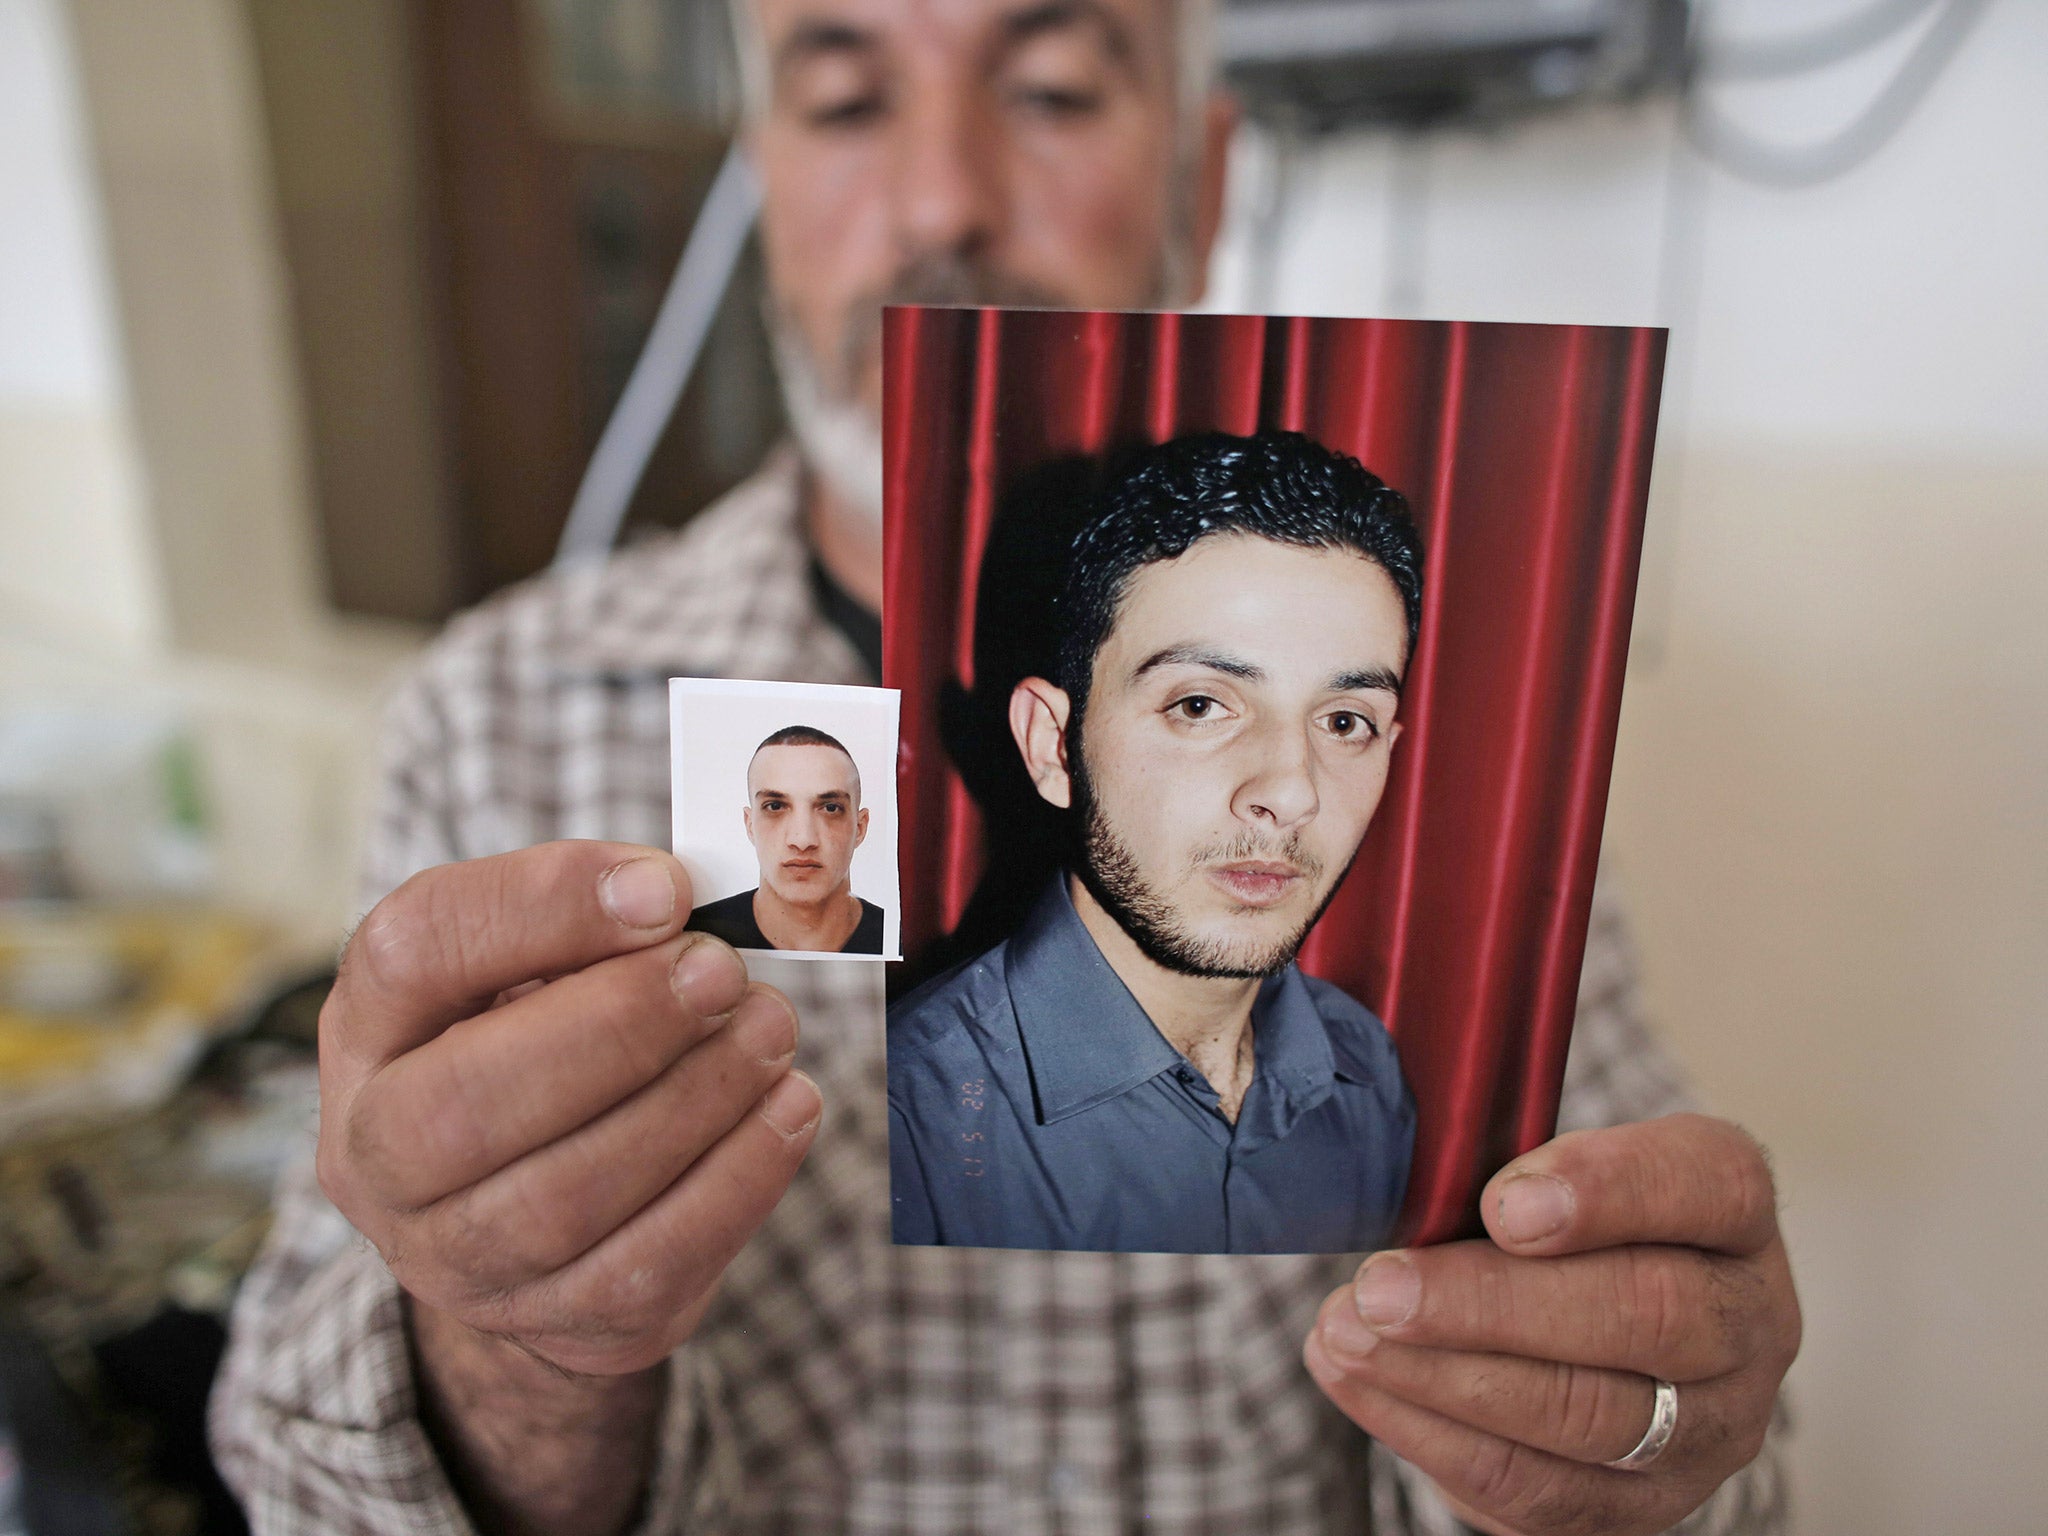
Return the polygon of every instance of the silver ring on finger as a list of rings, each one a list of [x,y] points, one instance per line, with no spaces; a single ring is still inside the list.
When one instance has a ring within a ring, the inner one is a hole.
[[[1645,1470],[1660,1456],[1669,1444],[1676,1430],[1678,1415],[1677,1388],[1673,1383],[1653,1377],[1654,1393],[1650,1423],[1639,1443],[1624,1456],[1602,1464],[1610,1469],[1632,1472]]]

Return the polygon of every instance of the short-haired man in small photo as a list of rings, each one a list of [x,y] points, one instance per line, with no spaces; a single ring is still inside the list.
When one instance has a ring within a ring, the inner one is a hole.
[[[1203,433],[1142,452],[1105,488],[1076,541],[1057,608],[1059,679],[1025,678],[1012,692],[1009,726],[1038,794],[1069,813],[1068,861],[1016,933],[893,1007],[888,1021],[893,1233],[901,1243],[1187,1252],[1357,1252],[1380,1246],[1400,1213],[1416,1118],[1383,1024],[1338,988],[1301,974],[1293,959],[1354,859],[1381,798],[1400,725],[1396,713],[1419,622],[1421,553],[1402,498],[1355,461],[1288,432],[1244,438]]]
[[[753,889],[695,908],[687,927],[716,936],[736,948],[881,955],[885,909],[856,896],[851,887],[852,856],[867,836],[871,812],[862,804],[861,777],[850,751],[834,736],[810,726],[794,725],[775,731],[760,744],[749,763],[743,823],[758,860],[760,883]]]

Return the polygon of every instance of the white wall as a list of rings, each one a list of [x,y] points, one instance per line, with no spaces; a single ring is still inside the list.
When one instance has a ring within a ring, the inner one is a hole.
[[[0,243],[0,625],[46,631],[133,653],[161,632],[162,614],[122,396],[110,291],[68,36],[55,0],[0,0]]]
[[[2048,1061],[2048,383],[2048,5],[2000,0],[1900,139],[1862,171],[1808,192],[1742,185],[1679,148],[1669,103],[1586,112],[1497,138],[1445,134],[1408,151],[1359,135],[1312,152],[1286,227],[1274,308],[1674,325],[1648,555],[1607,844],[1632,895],[1654,1013],[1712,1100],[1774,1147],[1809,1326],[1796,1374],[1799,1529],[1806,1535],[2039,1530],[2048,1500],[2048,1463],[2031,1444],[2048,1417],[2048,1311],[2037,1302],[2048,1259],[2048,1142],[2036,1129]],[[1845,121],[1900,54],[1897,47],[1807,80],[1727,90],[1725,106],[1761,134],[1805,139]],[[1419,154],[1423,197],[1406,289],[1388,259],[1396,154]],[[1789,31],[1850,9],[1849,0],[1725,7],[1729,29]],[[1239,234],[1222,256],[1218,305],[1242,302],[1248,250]]]
[[[283,290],[244,14],[235,0],[0,0],[0,707],[23,701],[176,715],[186,721],[200,755],[218,855],[220,899],[269,918],[307,952],[329,950],[348,917],[380,689],[417,637],[338,623],[320,604]]]

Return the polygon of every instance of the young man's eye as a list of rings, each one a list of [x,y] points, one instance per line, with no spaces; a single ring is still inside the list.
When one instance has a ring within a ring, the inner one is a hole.
[[[1354,711],[1336,711],[1327,718],[1327,725],[1332,734],[1344,740],[1371,740],[1380,735],[1377,726],[1369,717]]]
[[[1222,712],[1217,701],[1206,696],[1187,696],[1169,706],[1169,711],[1178,713],[1181,718],[1196,721],[1214,718]]]

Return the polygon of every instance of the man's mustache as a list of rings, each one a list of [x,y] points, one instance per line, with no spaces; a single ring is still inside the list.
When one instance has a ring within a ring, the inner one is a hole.
[[[1294,866],[1312,883],[1319,880],[1323,872],[1323,863],[1304,848],[1297,834],[1277,842],[1247,830],[1228,842],[1197,850],[1189,858],[1190,869],[1197,871],[1212,865],[1249,861],[1283,863]]]

